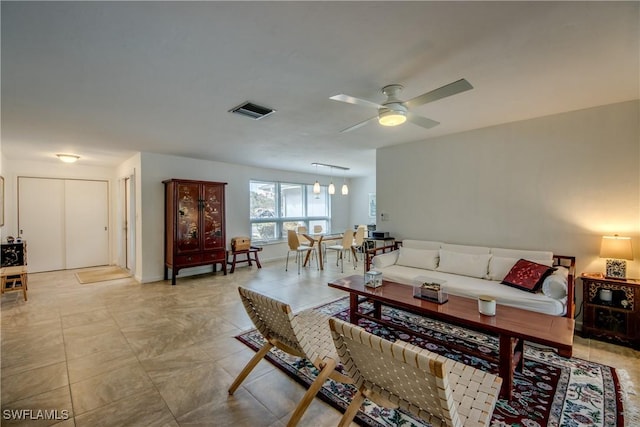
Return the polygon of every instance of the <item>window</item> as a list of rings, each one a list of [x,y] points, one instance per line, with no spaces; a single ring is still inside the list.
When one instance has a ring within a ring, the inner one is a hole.
[[[300,226],[304,226],[312,233],[315,226],[321,226],[323,231],[327,233],[330,222],[330,199],[326,186],[321,186],[321,194],[313,194],[313,186],[304,184],[258,181],[251,180],[250,185],[250,210],[251,238],[255,241],[272,241],[284,239],[286,235],[286,230],[295,229]]]

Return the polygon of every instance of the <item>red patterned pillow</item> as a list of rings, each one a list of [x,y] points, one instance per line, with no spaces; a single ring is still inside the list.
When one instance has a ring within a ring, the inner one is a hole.
[[[523,259],[520,259],[510,270],[501,283],[510,286],[533,293],[537,292],[542,284],[545,278],[555,270],[555,268]]]

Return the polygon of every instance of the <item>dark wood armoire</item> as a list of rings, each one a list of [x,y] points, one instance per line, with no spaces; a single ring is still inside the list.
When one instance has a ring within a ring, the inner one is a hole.
[[[212,264],[215,273],[217,264],[221,264],[225,275],[227,275],[225,221],[225,187],[227,183],[176,179],[162,181],[165,186],[165,258],[164,279],[168,280],[168,270],[171,269],[172,286],[176,284],[176,276],[180,269]]]

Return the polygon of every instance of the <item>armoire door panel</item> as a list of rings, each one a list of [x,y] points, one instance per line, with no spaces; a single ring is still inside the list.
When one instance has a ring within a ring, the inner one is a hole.
[[[177,217],[178,225],[176,230],[177,234],[175,242],[176,248],[178,253],[183,253],[196,252],[201,250],[200,245],[199,227],[200,201],[199,185],[191,183],[178,183]]]
[[[217,185],[205,185],[203,187],[204,191],[203,200],[204,228],[204,250],[220,249],[225,247],[225,243],[223,237],[223,221],[224,221],[222,205],[223,205],[223,193],[224,187]]]

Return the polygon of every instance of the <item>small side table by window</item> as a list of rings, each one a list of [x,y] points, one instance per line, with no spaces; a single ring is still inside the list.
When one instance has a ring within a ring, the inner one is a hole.
[[[248,249],[238,250],[232,250],[228,251],[227,257],[231,256],[232,260],[227,262],[227,264],[231,265],[230,274],[234,273],[235,269],[237,263],[246,262],[250,267],[254,261],[257,267],[261,269],[261,266],[258,255],[258,252],[262,251],[261,247],[252,246]],[[237,259],[237,255],[244,255],[247,257],[244,259]]]
[[[606,278],[601,274],[595,273],[582,273],[581,278],[583,285],[583,296],[584,312],[581,336],[604,340],[640,349],[640,280],[632,279],[620,279]]]

